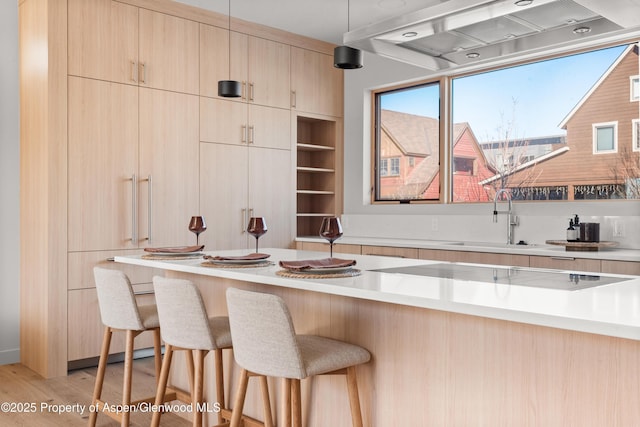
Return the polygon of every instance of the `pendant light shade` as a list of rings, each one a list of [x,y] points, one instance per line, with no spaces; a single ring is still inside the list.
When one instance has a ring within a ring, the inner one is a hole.
[[[242,86],[241,82],[232,80],[218,80],[218,96],[222,97],[231,98],[237,98],[242,96]],[[229,79],[231,76],[231,9],[231,0],[229,0],[228,5],[229,36]]]
[[[335,48],[334,51],[334,67],[341,69],[355,69],[362,68],[363,64],[362,59],[362,53],[360,50],[343,45]],[[347,0],[347,32],[349,31],[350,25],[350,5],[349,0]]]
[[[219,80],[218,83],[218,96],[225,97],[242,97],[242,86],[241,82],[232,80]]]
[[[363,65],[362,60],[362,51],[343,45],[344,46],[339,46],[334,49],[334,67],[342,69],[355,69],[362,68]]]

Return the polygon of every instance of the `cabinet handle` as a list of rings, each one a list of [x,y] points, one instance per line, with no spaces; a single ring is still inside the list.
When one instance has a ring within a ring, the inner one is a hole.
[[[249,99],[250,101],[254,101],[254,83],[250,83],[249,86]]]
[[[137,223],[137,194],[138,180],[136,174],[133,174],[131,179],[132,183],[132,236],[131,240],[134,245],[137,245],[138,236]]]
[[[247,210],[246,208],[242,208],[241,211],[241,215],[242,231],[240,231],[244,234],[246,231],[246,220],[247,222],[246,214]]]
[[[247,98],[246,91],[247,93],[246,86],[246,82],[244,81],[242,81],[242,94],[241,99],[246,100]]]
[[[294,108],[296,108],[296,103],[297,99],[296,95],[296,91],[291,91],[291,106]]]
[[[139,66],[139,77],[140,83],[146,84],[146,64],[144,63],[140,63]]]
[[[241,128],[241,141],[242,143],[246,143],[247,141],[247,127],[246,125],[242,125]]]
[[[152,222],[153,214],[152,216],[153,198],[153,190],[152,175],[148,175],[148,177],[146,180],[148,183],[148,235],[147,239],[150,244],[152,240]]]
[[[137,69],[136,62],[134,61],[130,61],[130,78],[132,82],[137,82],[137,77],[136,73]]]
[[[551,256],[553,257],[549,257],[553,260],[570,261],[575,261],[575,258],[573,257],[569,257],[555,256]]]
[[[249,131],[248,133],[249,135],[248,140],[248,144],[253,144],[254,142],[254,126],[252,125],[248,127]]]

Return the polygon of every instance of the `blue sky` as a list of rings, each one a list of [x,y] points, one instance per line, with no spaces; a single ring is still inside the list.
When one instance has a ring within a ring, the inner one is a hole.
[[[626,46],[619,46],[593,52],[459,78],[454,80],[452,90],[454,122],[469,122],[479,142],[504,138],[504,133],[508,128],[513,138],[521,138],[565,134],[557,126],[617,58]],[[431,117],[438,117],[437,102],[438,90],[436,86],[384,95],[382,108]]]

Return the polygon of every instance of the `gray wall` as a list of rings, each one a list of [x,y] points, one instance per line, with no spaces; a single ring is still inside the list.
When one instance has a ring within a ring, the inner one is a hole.
[[[2,59],[0,63],[0,273],[0,364],[14,363],[19,361],[19,189],[19,117],[18,36],[17,1],[0,1],[0,52]]]

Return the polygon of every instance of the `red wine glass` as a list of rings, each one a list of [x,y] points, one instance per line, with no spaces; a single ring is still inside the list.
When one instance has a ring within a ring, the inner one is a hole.
[[[341,237],[343,234],[343,232],[339,218],[335,217],[325,217],[323,219],[319,234],[320,236],[329,241],[330,245],[330,256],[332,259],[332,253],[333,245],[334,241]]]
[[[256,253],[258,253],[258,240],[260,236],[264,235],[267,231],[267,225],[264,217],[251,217],[248,224],[247,232],[256,238]]]
[[[199,234],[206,230],[207,228],[204,217],[200,216],[192,216],[188,227],[190,231],[196,234],[196,243],[199,247]]]

